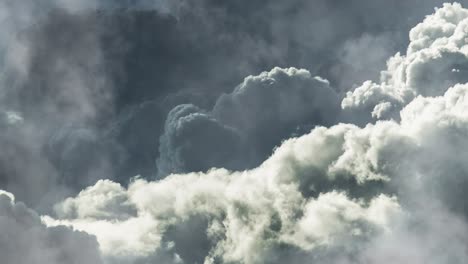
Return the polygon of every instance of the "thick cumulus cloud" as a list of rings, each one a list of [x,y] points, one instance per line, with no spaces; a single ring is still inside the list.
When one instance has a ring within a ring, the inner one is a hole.
[[[241,139],[239,133],[233,128],[224,125],[217,120],[208,113],[205,113],[200,109],[192,105],[180,105],[171,111],[166,122],[165,131],[161,138],[160,147],[160,156],[157,162],[159,173],[163,176],[175,172],[196,171],[200,171],[208,169],[214,166],[222,165],[227,166],[231,163],[235,164],[235,157],[243,152],[240,151]]]
[[[265,173],[266,167],[245,174],[237,173],[231,174],[224,170],[213,171],[205,175],[197,174],[174,176],[163,181],[150,183],[142,180],[137,180],[126,190],[112,182],[102,182],[80,193],[78,197],[67,200],[56,208],[64,219],[60,220],[44,219],[49,224],[67,224],[97,235],[104,254],[109,257],[136,260],[134,259],[158,258],[160,254],[173,255],[174,263],[178,261],[185,263],[228,263],[232,262],[253,263],[276,263],[290,253],[292,258],[330,247],[334,250],[341,248],[345,249],[347,254],[352,254],[354,249],[347,244],[352,241],[366,240],[370,235],[385,232],[391,225],[389,219],[400,215],[400,208],[395,198],[382,195],[368,202],[353,200],[338,192],[330,192],[311,199],[304,198],[293,183]],[[117,197],[126,198],[125,203],[129,203],[138,211],[137,215],[129,215],[129,208],[119,208],[112,205]],[[126,219],[107,218],[115,214],[120,217],[126,215]],[[94,199],[97,203],[85,204],[88,199]],[[323,254],[335,254],[324,249]]]
[[[347,95],[341,105],[352,114],[363,113],[380,120],[362,126],[341,123],[313,128],[308,134],[286,140],[260,166],[244,171],[213,169],[209,171],[173,174],[157,182],[136,178],[126,187],[109,180],[103,180],[56,205],[54,215],[41,217],[48,226],[68,225],[96,236],[105,259],[116,263],[144,263],[155,261],[170,263],[355,263],[465,263],[468,259],[468,209],[465,201],[465,191],[468,187],[467,147],[468,123],[468,86],[463,76],[456,75],[468,58],[462,56],[466,48],[466,31],[467,11],[458,4],[446,4],[411,31],[411,40],[406,56],[398,55],[389,60],[389,69],[385,71],[382,83],[368,82]],[[269,127],[280,126],[308,114],[299,100],[293,106],[282,110],[281,98],[302,99],[311,91],[308,109],[322,115],[322,101],[312,101],[319,91],[331,94],[327,82],[303,70],[278,68],[246,79],[233,93],[221,96],[209,113],[191,105],[181,105],[172,110],[165,127],[166,138],[162,137],[161,146],[174,154],[172,164],[187,166],[181,161],[191,156],[199,158],[193,146],[204,148],[212,140],[209,151],[220,154],[207,157],[223,159],[223,152],[236,153],[245,135],[265,134]],[[273,112],[276,116],[273,126],[269,114]],[[301,97],[282,86],[300,92]],[[218,136],[226,140],[220,147]],[[189,137],[189,130],[194,131],[194,138]],[[265,126],[253,126],[253,120],[260,124]],[[422,77],[425,70],[433,73]],[[243,115],[252,111],[257,115]],[[212,128],[205,133],[203,127]]]
[[[0,3],[5,30],[0,33],[1,58],[0,123],[0,186],[41,210],[38,215],[6,192],[0,191],[0,254],[7,263],[296,263],[466,263],[468,259],[468,208],[464,200],[468,185],[467,146],[468,126],[467,43],[468,11],[459,4],[445,4],[410,31],[408,48],[389,59],[379,81],[374,78],[382,58],[401,48],[400,30],[434,1],[393,3],[365,0],[363,6],[345,1],[258,1],[247,4],[241,2],[129,1],[117,6],[105,1],[61,1]],[[340,90],[364,79],[371,79],[345,95],[343,100],[332,87]],[[411,17],[398,20],[392,29],[385,26],[394,14]],[[246,78],[231,92],[242,76],[268,70]],[[153,182],[149,178],[155,174],[166,177]],[[127,184],[129,177],[141,172],[143,177],[135,177]],[[322,72],[331,82],[315,75]],[[288,65],[309,69],[283,68]],[[70,198],[54,203],[67,194]]]
[[[49,263],[53,264],[66,263],[83,263],[98,264],[103,263],[101,257],[96,239],[88,234],[82,232],[74,231],[66,227],[46,227],[41,221],[40,217],[33,211],[29,209],[22,203],[14,201],[14,196],[10,193],[0,191],[0,227],[2,231],[0,238],[0,251],[3,262],[12,264],[33,263]]]
[[[468,186],[466,159],[467,109],[468,85],[458,85],[450,89],[441,97],[418,97],[401,111],[401,122],[383,121],[362,128],[352,125],[341,124],[327,128],[321,127],[304,136],[287,140],[259,167],[245,172],[231,172],[224,169],[215,169],[208,172],[172,175],[161,181],[153,182],[137,179],[126,189],[110,181],[103,181],[81,192],[77,197],[68,199],[55,207],[59,219],[44,218],[49,225],[66,224],[96,235],[105,255],[116,258],[137,259],[172,255],[175,263],[180,260],[189,263],[281,263],[286,259],[300,263],[307,259],[315,259],[320,262],[339,261],[346,263],[381,262],[396,254],[390,263],[406,263],[410,260],[432,263],[463,263],[468,257],[465,247],[468,242],[465,232],[468,228],[466,221],[468,215],[464,201],[464,191]],[[454,244],[448,251],[431,251],[431,247],[437,248]],[[443,231],[439,228],[447,225]]]
[[[304,95],[302,91],[295,88],[297,83],[276,80],[279,70],[275,69],[270,72],[267,79],[265,73],[255,78],[249,77],[232,94],[221,96],[215,104],[211,114],[225,126],[220,126],[221,132],[227,126],[245,134],[244,139],[250,151],[241,151],[241,157],[245,157],[250,162],[240,162],[237,168],[247,168],[264,159],[271,149],[283,139],[288,137],[296,126],[331,125],[338,120],[351,122],[361,125],[380,119],[399,119],[399,111],[418,95],[429,96],[442,95],[450,86],[468,81],[466,72],[467,66],[466,32],[467,12],[458,4],[445,4],[443,8],[436,10],[435,14],[428,17],[410,31],[410,41],[405,55],[396,54],[388,60],[388,69],[381,73],[381,82],[367,81],[352,91],[347,92],[341,104],[344,111],[343,117],[338,117],[341,113],[333,108],[335,97],[329,88],[324,90],[331,94],[315,94]],[[235,136],[227,137],[225,150],[233,155],[227,158],[230,163],[222,162],[224,155],[216,155],[217,163],[212,162],[211,154],[195,162],[196,166],[190,165],[191,156],[198,157],[206,149],[206,153],[223,152],[219,149],[212,148],[208,139],[213,135],[205,132],[206,140],[194,137],[189,144],[187,137],[180,136],[178,144],[174,135],[186,129],[184,124],[190,124],[194,118],[181,117],[174,122],[175,112],[169,114],[165,133],[161,138],[160,160],[158,165],[163,175],[167,173],[208,169],[214,165],[233,168],[233,157],[239,155],[234,147],[239,145]],[[354,50],[372,45],[379,46],[384,41],[367,36],[348,47],[344,52],[345,59],[354,59],[359,61],[362,55],[357,56]],[[256,92],[264,90],[256,87],[281,87],[281,90],[272,89],[260,95]],[[289,80],[300,79],[300,74],[289,74]],[[214,134],[218,133],[214,129],[206,129]],[[194,142],[204,142],[199,146],[194,146]],[[213,145],[219,147],[218,141],[213,141]],[[319,93],[322,93],[323,89],[313,89]],[[189,150],[192,144],[196,150]],[[318,84],[308,84],[312,87]],[[298,134],[304,133],[299,129]],[[274,86],[267,83],[273,82]]]
[[[410,102],[418,95],[429,96],[436,96],[441,95],[451,86],[458,83],[464,83],[468,81],[467,74],[468,64],[466,42],[467,32],[466,32],[468,12],[458,4],[445,4],[443,8],[436,10],[435,14],[428,17],[410,31],[410,43],[405,55],[398,54],[388,60],[388,70],[381,72],[381,83],[376,83],[368,81],[353,91],[348,92],[342,103],[343,108],[358,112],[364,115],[371,113],[365,121],[359,120],[357,122],[367,122],[370,118],[381,119],[394,118],[402,107]]]
[[[29,0],[15,1],[0,1],[0,17],[2,21],[0,37],[0,103],[3,110],[21,115],[25,124],[1,140],[8,151],[0,153],[1,172],[0,177],[1,187],[13,192],[21,200],[34,207],[46,206],[57,197],[78,192],[83,186],[104,178],[111,178],[124,184],[135,174],[151,179],[158,171],[154,161],[159,158],[159,138],[163,132],[167,114],[178,104],[194,104],[210,113],[220,95],[229,91],[246,76],[271,69],[276,66],[305,68],[328,79],[339,91],[367,79],[374,79],[384,58],[403,48],[407,30],[440,0],[419,1],[415,0],[393,3],[383,0],[365,0],[357,4],[342,0],[288,1],[267,0],[255,1],[189,1],[145,0],[131,1],[45,0],[40,2]],[[241,139],[240,146],[232,147],[229,152],[235,153],[247,145],[258,145],[250,156],[251,162],[226,160],[230,154],[223,154],[194,169],[204,169],[210,166],[236,168],[247,168],[259,163],[281,139],[281,131],[265,138],[255,135],[262,140],[246,142],[244,131],[233,133],[231,128],[223,132],[232,144]],[[218,129],[224,130],[232,125],[222,123]],[[224,119],[210,114],[209,121]],[[25,161],[11,158],[25,155]],[[177,164],[175,171],[187,170]],[[191,150],[181,156],[194,156]],[[223,152],[215,147],[210,153]],[[386,109],[388,104],[378,109]]]
[[[328,125],[334,123],[339,113],[339,103],[338,96],[326,80],[311,76],[310,72],[293,68],[285,69],[275,68],[268,72],[264,72],[257,76],[248,76],[232,93],[223,95],[218,99],[210,112],[203,111],[192,105],[179,105],[169,113],[164,132],[160,140],[160,156],[157,162],[160,177],[175,172],[204,171],[215,166],[229,168],[246,168],[255,165],[266,158],[275,146],[295,132],[319,125]]]

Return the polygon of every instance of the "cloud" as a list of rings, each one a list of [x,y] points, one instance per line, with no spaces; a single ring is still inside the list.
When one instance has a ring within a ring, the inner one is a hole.
[[[30,263],[50,263],[54,264],[65,263],[89,263],[94,264],[103,263],[98,249],[98,245],[95,238],[85,233],[76,231],[66,227],[46,227],[41,221],[40,217],[33,211],[27,208],[24,204],[14,201],[14,196],[10,193],[0,191],[0,227],[2,231],[0,238],[2,261],[13,264]]]
[[[321,127],[302,137],[289,139],[276,149],[273,155],[258,167],[247,171],[231,172],[224,169],[214,169],[206,173],[176,174],[155,182],[137,179],[126,189],[110,181],[102,181],[55,207],[60,218],[43,217],[48,225],[64,224],[96,235],[104,254],[109,257],[139,258],[154,257],[161,251],[187,262],[227,262],[262,263],[287,257],[293,259],[308,256],[324,261],[339,260],[359,263],[360,258],[378,260],[388,254],[379,244],[399,248],[400,239],[415,246],[410,256],[394,261],[437,259],[439,264],[444,259],[453,259],[455,264],[466,258],[465,249],[457,247],[442,255],[429,251],[427,246],[440,246],[452,239],[433,228],[447,222],[456,224],[447,231],[456,233],[467,228],[464,220],[468,215],[462,202],[467,185],[464,149],[466,149],[466,112],[468,85],[457,85],[439,97],[418,97],[402,110],[400,123],[393,121],[381,121],[363,128],[352,125],[340,124],[327,128]],[[193,241],[206,241],[198,247],[192,242],[188,248],[185,239],[189,234],[198,236]],[[416,247],[417,241],[424,241],[424,235],[435,237],[433,241]],[[371,248],[377,248],[380,255],[371,254]],[[467,244],[467,240],[462,236],[458,243]],[[412,222],[422,225],[421,229],[414,228]],[[459,135],[446,140],[447,135]]]
[[[178,6],[160,10],[162,2],[125,2],[120,6],[80,1],[56,6],[48,3],[35,11],[35,4],[2,4],[6,30],[0,33],[2,61],[0,128],[0,185],[11,192],[0,191],[0,228],[7,234],[0,237],[0,255],[9,263],[292,263],[467,263],[468,208],[464,200],[468,186],[467,146],[468,123],[467,35],[468,11],[459,4],[445,4],[411,30],[407,50],[390,57],[379,81],[374,76],[382,59],[402,47],[401,33],[432,1],[389,4],[379,0],[358,4],[343,1],[281,2],[265,1],[250,3],[201,1],[195,2],[176,1]],[[365,79],[370,79],[341,97],[337,91]],[[233,91],[229,90],[244,76],[253,72],[262,72],[245,78]],[[35,212],[16,199],[32,203]],[[396,20],[392,28],[385,27],[390,19]],[[313,75],[323,72],[330,81]],[[142,171],[142,177],[129,178]]]
[[[294,249],[299,252],[324,247],[344,246],[345,241],[367,237],[366,232],[383,231],[386,227],[386,218],[400,213],[400,209],[396,200],[385,196],[380,196],[368,204],[350,199],[343,193],[333,192],[321,195],[316,199],[304,199],[291,184],[277,182],[255,172],[243,175],[231,175],[222,170],[203,175],[196,174],[175,176],[161,182],[147,182],[140,179],[130,186],[127,192],[128,200],[138,208],[138,216],[121,221],[111,220],[93,215],[77,219],[60,220],[44,219],[49,224],[71,224],[78,229],[96,234],[105,255],[116,257],[157,257],[159,249],[173,254],[187,263],[218,261],[226,262],[237,261],[248,263],[260,263],[276,254],[280,257],[282,252]],[[84,205],[89,193],[100,193],[103,186],[113,183],[100,182],[97,186],[92,187],[71,201],[92,210],[93,205]],[[266,180],[270,181],[270,187],[260,184]],[[185,239],[191,239],[194,243],[189,243]],[[251,183],[247,189],[245,183]],[[193,252],[202,252],[201,256]],[[348,232],[351,227],[354,233]]]
[[[234,128],[224,125],[209,114],[205,113],[200,109],[192,105],[180,105],[170,112],[166,121],[165,132],[161,137],[159,146],[160,156],[157,162],[159,173],[164,176],[173,172],[200,171],[208,169],[214,166],[233,166],[236,164],[235,157],[241,154],[240,147],[242,143],[240,134]]]
[[[48,154],[47,158],[60,172],[60,182],[67,186],[73,186],[73,188],[80,189],[95,183],[99,179],[112,177],[108,173],[113,170],[114,164],[119,164],[122,155],[120,149],[111,141],[103,139],[93,130],[80,127],[67,126],[59,128],[50,138],[46,144],[44,152]]]
[[[428,58],[423,53],[437,53],[437,65],[450,65],[456,57],[464,52],[463,42],[451,52],[438,53],[438,49],[446,51],[453,38],[465,41],[464,31],[445,37],[438,36],[425,47],[416,48],[413,36],[407,55],[394,57],[389,61],[388,83],[367,82],[344,99],[342,106],[372,106],[361,110],[380,119],[362,126],[342,123],[315,127],[307,134],[287,139],[262,164],[247,170],[211,169],[207,171],[173,174],[157,181],[135,178],[126,188],[106,179],[55,206],[55,216],[42,216],[48,226],[69,225],[95,235],[107,259],[135,262],[163,258],[170,263],[285,263],[302,263],[312,260],[321,263],[403,263],[414,262],[435,263],[464,263],[468,257],[466,250],[468,239],[466,235],[468,212],[464,199],[468,184],[466,160],[468,125],[468,86],[463,79],[449,77],[449,82],[439,81],[447,76],[430,76],[435,82],[419,77],[419,72],[434,68],[433,60],[424,61],[414,71],[396,70],[405,69],[410,57]],[[192,105],[181,105],[171,111],[165,132],[171,132],[162,146],[176,146],[173,142],[179,140],[184,143],[172,149],[185,151],[192,145],[181,139],[191,139],[202,147],[215,137],[200,131],[200,127],[210,127],[209,133],[251,135],[266,133],[270,128],[302,118],[304,108],[300,102],[282,110],[281,99],[288,98],[287,102],[307,97],[305,92],[314,89],[307,101],[313,101],[318,86],[325,95],[330,95],[328,83],[304,70],[276,68],[272,71],[249,77],[232,93],[220,97],[212,111],[206,112]],[[441,7],[411,32],[416,32],[434,19],[456,28],[468,21],[460,4]],[[382,114],[395,102],[400,104],[388,121]],[[300,96],[290,92],[283,94],[282,86],[299,92]],[[319,101],[318,114],[327,105]],[[223,145],[228,147],[237,145],[234,140]],[[185,125],[195,132],[192,139]],[[307,104],[307,110],[314,112],[313,104]],[[270,113],[276,113],[274,119],[269,118]],[[225,150],[220,147],[213,152]]]
[[[429,96],[436,96],[441,95],[450,87],[458,83],[464,83],[468,81],[466,75],[468,54],[465,47],[466,29],[468,13],[460,4],[445,4],[432,15],[427,17],[410,31],[410,41],[406,55],[397,54],[388,60],[388,69],[382,72],[380,84],[368,81],[353,91],[348,91],[342,103],[342,107],[351,111],[356,111],[360,113],[360,119],[366,112],[369,117],[365,122],[371,119],[369,113],[373,112],[373,117],[379,119],[397,118],[397,114],[402,107],[410,102],[418,95]]]
[[[248,76],[232,93],[219,96],[211,112],[206,112],[192,105],[179,105],[170,112],[166,121],[165,130],[160,139],[160,156],[157,161],[160,177],[175,172],[204,171],[213,167],[221,167],[242,169],[255,166],[269,155],[274,146],[298,130],[308,129],[317,125],[326,125],[333,124],[339,115],[339,103],[338,96],[330,86],[328,82],[318,77],[312,77],[309,71],[293,68],[284,69],[275,68],[268,72],[264,72],[257,76]]]
[[[0,175],[1,187],[15,193],[20,200],[35,208],[44,208],[65,195],[70,195],[70,190],[93,184],[96,180],[87,181],[82,179],[96,177],[98,169],[104,176],[113,174],[110,170],[104,171],[102,164],[106,162],[104,157],[99,161],[86,163],[83,158],[72,157],[71,152],[78,152],[76,144],[83,144],[82,149],[86,149],[88,140],[72,139],[69,145],[58,151],[65,156],[55,159],[57,163],[52,162],[58,153],[51,156],[47,145],[58,129],[62,131],[74,127],[86,127],[90,134],[101,134],[96,131],[96,123],[104,117],[108,118],[113,108],[113,104],[111,82],[104,73],[103,60],[97,31],[84,25],[89,17],[83,16],[74,16],[46,1],[40,4],[32,1],[24,1],[17,3],[3,1],[0,5],[2,9],[2,35],[0,39],[0,73],[2,77],[0,83],[0,103],[7,116],[6,126],[2,125],[0,138],[3,148],[0,158],[1,170]],[[95,167],[94,176],[82,175],[81,179],[76,176],[84,171],[82,166]],[[54,17],[57,21],[51,21],[49,17]],[[82,184],[72,184],[82,180]],[[71,172],[72,167],[79,170]],[[55,139],[62,136],[56,134]],[[70,133],[68,139],[73,138]]]
[[[0,172],[2,187],[11,191],[20,199],[36,209],[50,206],[50,203],[66,194],[75,194],[85,185],[100,178],[111,178],[125,184],[134,174],[153,179],[157,169],[154,161],[158,158],[159,143],[167,113],[178,104],[192,104],[209,111],[221,94],[228,92],[246,76],[278,67],[296,66],[327,78],[337,90],[345,90],[362,80],[375,78],[374,74],[383,62],[379,59],[404,48],[407,30],[439,1],[407,1],[395,4],[382,0],[365,1],[358,5],[342,1],[309,1],[297,0],[285,2],[264,0],[252,3],[221,1],[126,1],[46,0],[41,2],[26,0],[19,2],[4,1],[0,3],[2,26],[0,37],[0,103],[3,109],[20,114],[24,120],[23,132],[8,138],[8,154],[0,154],[0,163],[8,173]],[[223,166],[246,169],[259,163],[282,138],[274,136],[267,145],[259,141],[258,154],[251,154],[252,162],[246,166],[244,161],[234,161],[229,164],[223,159],[198,167]],[[87,148],[89,141],[66,136],[62,148],[50,148],[50,142],[59,137],[60,131],[74,128],[80,131],[67,133],[73,136],[87,130],[96,140],[107,142]],[[27,156],[29,167],[16,160],[11,162],[11,156]],[[355,67],[348,66],[355,57],[370,58]],[[80,149],[86,149],[92,158],[75,158]],[[382,108],[375,115],[384,116],[386,107]],[[395,20],[390,27],[388,20]]]

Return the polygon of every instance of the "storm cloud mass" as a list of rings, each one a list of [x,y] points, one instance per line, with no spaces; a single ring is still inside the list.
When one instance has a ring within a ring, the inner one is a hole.
[[[140,264],[159,263],[211,264],[232,263],[280,263],[401,264],[405,263],[460,264],[468,262],[468,150],[468,10],[465,1],[448,3],[436,0],[385,1],[381,0],[290,0],[221,1],[151,0],[132,1],[80,0],[14,1],[0,0],[0,199],[0,262],[11,264],[40,263]]]

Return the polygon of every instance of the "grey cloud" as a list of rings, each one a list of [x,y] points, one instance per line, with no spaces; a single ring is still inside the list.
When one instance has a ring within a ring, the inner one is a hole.
[[[27,208],[24,204],[13,201],[13,195],[0,191],[0,226],[2,230],[2,234],[0,237],[0,251],[2,259],[5,263],[17,264],[28,263],[50,263],[54,264],[65,263],[87,263],[94,264],[103,263],[98,249],[98,245],[95,238],[83,232],[74,231],[67,227],[46,227],[41,221],[40,217],[33,211]]]
[[[275,68],[268,72],[264,72],[257,76],[248,76],[232,93],[222,95],[216,102],[211,112],[205,112],[192,105],[181,105],[173,109],[168,116],[164,132],[160,140],[160,156],[157,161],[160,177],[168,174],[192,171],[204,171],[213,167],[222,167],[234,169],[240,169],[255,166],[269,155],[274,147],[297,130],[309,129],[317,125],[327,125],[335,123],[339,116],[339,102],[338,97],[327,81],[317,77],[312,77],[309,71],[292,68],[287,69]]]
[[[44,152],[47,156],[48,160],[55,166],[60,173],[60,182],[66,186],[73,186],[74,188],[81,189],[91,184],[93,184],[99,179],[108,178],[113,175],[108,172],[112,171],[112,167],[119,163],[124,158],[122,152],[114,142],[107,140],[91,129],[69,126],[59,127],[46,144]]]
[[[166,122],[164,134],[161,136],[159,149],[160,155],[157,164],[160,175],[164,176],[171,173],[190,171],[202,171],[217,166],[232,167],[236,165],[236,156],[242,154],[241,149],[241,144],[243,144],[240,133],[233,128],[222,124],[208,113],[205,113],[200,109],[192,105],[180,105],[173,109],[169,114]]]

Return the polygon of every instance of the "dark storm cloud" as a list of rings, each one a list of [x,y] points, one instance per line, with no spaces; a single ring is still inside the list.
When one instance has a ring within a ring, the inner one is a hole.
[[[175,108],[169,113],[164,132],[160,140],[160,157],[157,162],[160,177],[172,173],[195,171],[205,171],[213,167],[221,167],[233,169],[242,169],[255,166],[269,155],[274,147],[297,131],[305,131],[317,125],[329,125],[335,123],[339,115],[339,100],[337,95],[326,80],[311,76],[310,72],[293,68],[285,69],[275,68],[268,72],[264,72],[256,76],[249,76],[231,93],[220,96],[211,112],[205,112],[192,105],[181,105]]]
[[[163,177],[171,173],[191,171],[203,171],[213,167],[220,166],[231,168],[235,168],[238,162],[237,158],[241,153],[241,144],[243,144],[240,133],[236,129],[222,124],[209,113],[205,113],[200,109],[192,105],[179,105],[170,112],[166,121],[164,134],[161,136],[159,149],[160,155],[157,164],[160,177]]]
[[[153,104],[161,104],[157,98],[165,97],[170,93],[170,98],[177,97],[180,103],[190,103],[209,110],[221,93],[228,92],[247,75],[280,66],[299,66],[329,79],[337,91],[346,90],[363,80],[378,79],[379,70],[385,65],[385,59],[397,51],[405,49],[408,30],[433,8],[437,1],[431,2],[409,1],[391,4],[385,1],[368,1],[358,5],[344,1],[297,1],[279,2],[275,1],[233,2],[206,1],[188,2],[181,1],[171,6],[171,12],[162,16],[154,11],[129,12],[109,17],[110,25],[117,25],[115,35],[122,39],[116,43],[129,43],[128,52],[123,52],[125,84],[118,94],[119,104],[137,103],[144,99],[155,100]],[[158,108],[158,113],[154,113],[151,127],[134,126],[133,131],[146,130],[145,135],[153,134],[152,143],[135,136],[127,139],[152,148],[139,148],[139,153],[128,151],[129,156],[151,156],[158,147],[157,141],[166,115],[175,104],[169,102]],[[146,158],[139,169],[125,164],[131,174],[149,175],[155,164]],[[282,138],[278,137],[257,150],[263,155],[270,152],[270,147],[279,143]],[[305,123],[314,123],[314,120],[304,120]],[[223,161],[216,166],[226,165]],[[129,174],[120,176],[123,180]],[[135,112],[134,119],[139,119]]]

